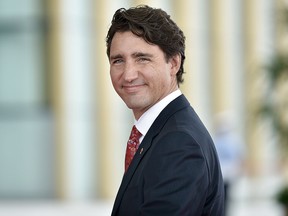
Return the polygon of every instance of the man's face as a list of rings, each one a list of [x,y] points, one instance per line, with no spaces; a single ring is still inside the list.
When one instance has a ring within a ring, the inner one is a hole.
[[[137,119],[152,106],[170,93],[178,88],[176,78],[176,74],[180,65],[180,56],[177,55],[167,61],[165,58],[164,52],[156,45],[149,44],[143,39],[135,35],[131,32],[116,32],[112,40],[111,44],[109,60],[110,64],[110,74],[113,85],[116,91],[130,109],[132,109],[135,117]]]

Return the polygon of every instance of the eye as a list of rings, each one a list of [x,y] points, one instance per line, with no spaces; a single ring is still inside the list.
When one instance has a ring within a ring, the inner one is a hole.
[[[112,61],[112,64],[121,64],[123,61],[123,59],[116,59]]]
[[[136,60],[139,62],[148,62],[151,60],[149,58],[145,57],[140,57]]]

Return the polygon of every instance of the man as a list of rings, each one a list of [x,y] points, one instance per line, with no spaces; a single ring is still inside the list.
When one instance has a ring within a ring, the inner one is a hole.
[[[223,198],[224,198],[222,177],[215,149],[209,134],[195,112],[179,89],[179,85],[183,82],[183,65],[185,57],[185,38],[182,32],[165,11],[145,6],[140,6],[126,10],[122,8],[116,11],[106,38],[107,52],[110,64],[110,74],[113,85],[116,91],[126,104],[133,112],[135,119],[136,132],[128,143],[126,158],[126,168],[112,211],[112,216],[135,216],[139,215],[154,216],[168,216],[173,215],[186,216],[223,216]]]

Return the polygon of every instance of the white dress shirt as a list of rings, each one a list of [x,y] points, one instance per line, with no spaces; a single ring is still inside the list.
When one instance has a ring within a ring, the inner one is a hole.
[[[158,102],[150,108],[137,120],[136,119],[134,125],[135,123],[136,128],[140,131],[142,135],[139,140],[140,140],[140,144],[141,143],[149,129],[157,117],[160,113],[169,103],[182,94],[182,93],[179,88],[177,90],[171,93]]]

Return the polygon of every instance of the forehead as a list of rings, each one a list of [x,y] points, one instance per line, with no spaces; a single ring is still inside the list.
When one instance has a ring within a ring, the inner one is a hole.
[[[130,31],[125,31],[127,32],[116,32],[112,40],[110,50],[110,57],[111,55],[120,54],[126,54],[138,52],[143,52],[147,53],[156,54],[158,53],[158,56],[161,52],[163,55],[163,52],[159,47],[158,45],[148,43],[142,38],[137,36]]]

